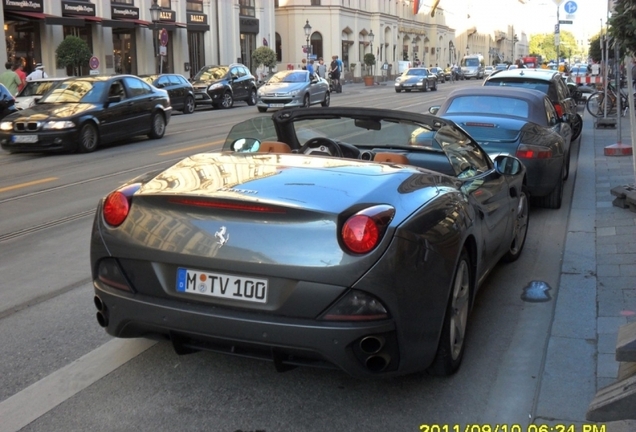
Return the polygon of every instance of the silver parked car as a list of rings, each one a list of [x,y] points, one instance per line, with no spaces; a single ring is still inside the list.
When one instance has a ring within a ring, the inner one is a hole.
[[[257,93],[257,107],[259,112],[266,112],[268,108],[305,107],[319,103],[324,107],[329,106],[330,100],[329,83],[315,74],[311,74],[305,70],[287,70],[278,72],[268,79],[266,83],[260,87]]]

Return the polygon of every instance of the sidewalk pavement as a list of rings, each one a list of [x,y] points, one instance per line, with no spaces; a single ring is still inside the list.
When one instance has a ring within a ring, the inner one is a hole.
[[[631,146],[629,116],[621,119],[621,137],[619,141],[618,128],[596,129],[591,115],[585,111],[584,127],[581,139],[572,204],[569,216],[560,282],[545,364],[537,399],[534,423],[576,424],[576,431],[582,430],[587,409],[598,390],[615,382],[619,363],[614,360],[618,330],[621,325],[636,321],[636,213],[613,205],[613,197],[610,192],[613,187],[636,184],[632,156],[605,156],[604,150],[606,146],[620,142]],[[636,419],[606,423],[606,432],[636,432]]]

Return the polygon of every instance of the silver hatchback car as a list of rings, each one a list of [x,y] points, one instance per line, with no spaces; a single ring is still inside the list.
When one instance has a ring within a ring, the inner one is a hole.
[[[257,107],[259,112],[265,112],[270,108],[303,107],[308,107],[314,104],[320,103],[323,107],[329,106],[330,100],[329,83],[324,79],[305,70],[287,70],[278,72],[268,79],[266,83],[257,90]]]

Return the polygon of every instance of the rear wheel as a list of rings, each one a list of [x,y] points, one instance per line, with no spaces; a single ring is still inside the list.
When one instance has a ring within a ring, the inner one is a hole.
[[[183,110],[182,109],[183,114],[190,114],[194,111],[195,107],[195,101],[193,97],[192,96],[188,96],[185,101],[184,105]]]
[[[82,153],[87,153],[95,151],[99,143],[99,136],[96,127],[90,123],[86,123],[81,128],[79,136],[78,151]]]
[[[455,272],[441,333],[437,352],[434,361],[427,371],[433,375],[444,376],[452,374],[458,370],[464,353],[464,344],[470,307],[472,280],[470,268],[470,260],[465,248],[461,253]]]
[[[148,135],[151,139],[157,139],[162,138],[165,133],[166,123],[163,114],[157,112],[152,115],[151,121],[151,129]]]
[[[330,93],[328,92],[325,93],[325,97],[323,101],[322,103],[321,101],[321,106],[326,107],[328,107],[330,104]]]
[[[257,101],[256,98],[256,91],[255,89],[251,89],[250,92],[249,96],[247,100],[247,104],[250,106],[251,106],[255,105]]]
[[[525,243],[528,228],[529,216],[528,196],[525,187],[522,189],[516,209],[516,215],[513,230],[513,238],[508,252],[503,256],[502,261],[507,262],[512,262],[517,260],[520,256]]]
[[[562,170],[562,174],[557,184],[551,193],[545,196],[536,198],[536,204],[541,207],[552,209],[558,209],[561,207],[564,189],[565,167],[566,164],[564,162]]]

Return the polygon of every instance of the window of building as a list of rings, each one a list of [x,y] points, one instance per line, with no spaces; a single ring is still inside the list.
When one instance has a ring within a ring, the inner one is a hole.
[[[116,4],[133,5],[134,5],[134,0],[111,0],[111,3]]]
[[[319,32],[315,32],[310,36],[311,54],[316,55],[316,59],[323,57],[324,59],[323,52],[323,40],[322,36]]]
[[[279,33],[275,33],[275,50],[278,62],[282,62],[282,41],[281,37]]]
[[[171,0],[158,0],[158,4],[161,8],[166,9],[171,9]]]
[[[243,16],[247,16],[254,17],[256,16],[255,11],[255,0],[239,0],[240,9],[239,14]]]
[[[321,4],[321,0],[311,0],[311,6],[320,6]]]
[[[186,8],[188,11],[199,12],[203,12],[203,1],[201,0],[188,0],[186,3]]]
[[[279,8],[279,0],[275,0],[274,2],[274,6],[275,8]]]

